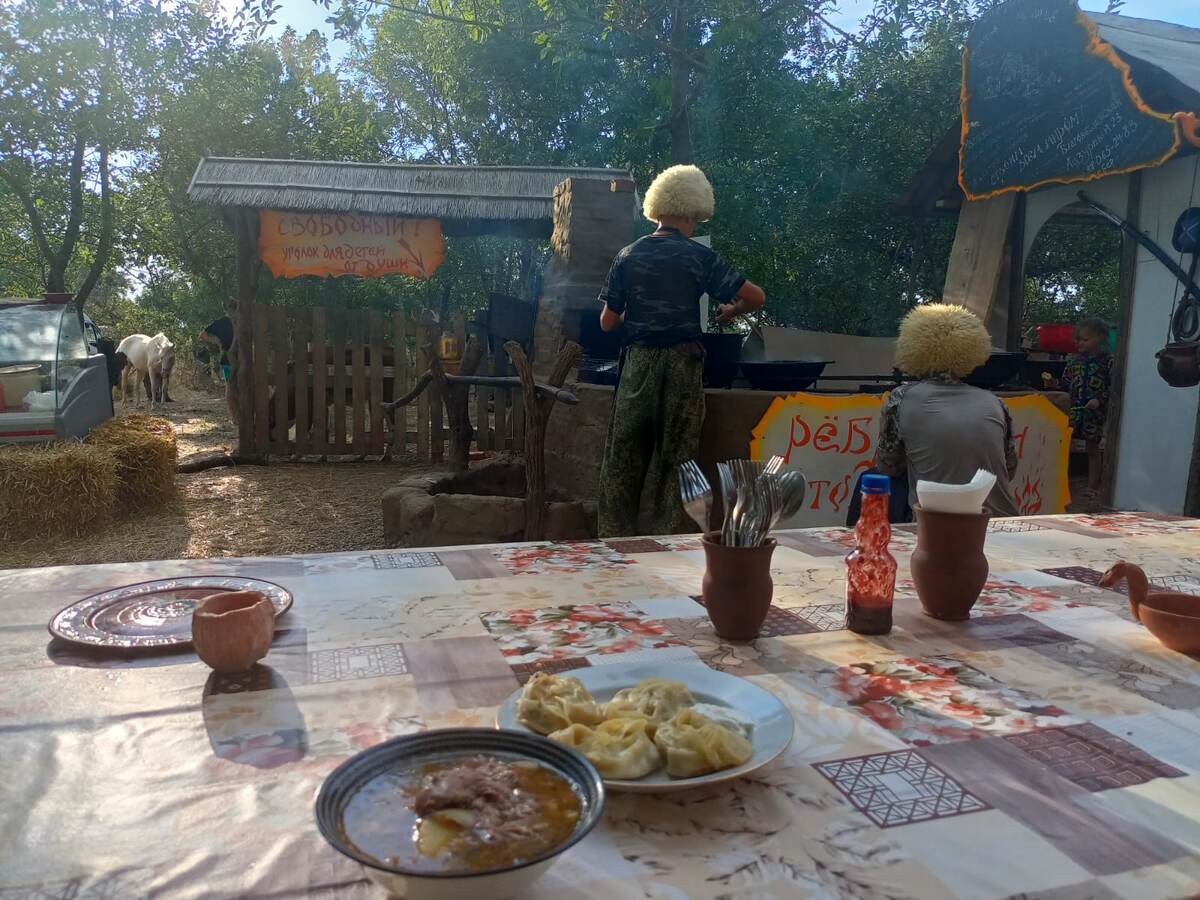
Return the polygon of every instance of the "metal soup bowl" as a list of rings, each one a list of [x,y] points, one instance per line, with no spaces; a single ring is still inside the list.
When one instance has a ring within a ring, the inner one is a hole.
[[[372,747],[346,760],[327,777],[316,796],[315,813],[320,833],[336,850],[362,864],[368,877],[394,895],[410,900],[481,900],[525,896],[533,882],[544,873],[562,853],[584,838],[599,823],[605,804],[605,787],[595,767],[579,752],[539,736],[517,731],[479,728],[454,728],[428,731],[396,738]],[[544,765],[571,783],[581,802],[580,817],[572,834],[561,844],[536,857],[512,865],[474,872],[452,873],[427,872],[389,864],[361,853],[347,838],[343,825],[345,810],[354,796],[375,778],[393,771],[409,771],[419,766],[481,755],[509,761],[529,761]]]

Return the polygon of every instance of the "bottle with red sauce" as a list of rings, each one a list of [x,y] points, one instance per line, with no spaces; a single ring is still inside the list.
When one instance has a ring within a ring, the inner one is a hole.
[[[897,565],[888,548],[891,536],[888,514],[890,480],[886,475],[864,475],[861,482],[862,498],[861,514],[855,529],[856,547],[847,557],[846,612],[846,627],[856,633],[866,635],[888,634],[892,627],[892,613]]]

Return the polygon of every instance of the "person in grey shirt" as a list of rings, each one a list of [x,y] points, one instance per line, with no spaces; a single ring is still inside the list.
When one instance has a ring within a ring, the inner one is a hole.
[[[991,352],[990,336],[977,316],[961,306],[930,304],[917,307],[902,322],[896,346],[896,365],[904,374],[921,380],[903,384],[892,391],[882,409],[875,467],[881,473],[896,477],[907,474],[911,502],[918,502],[916,484],[920,480],[954,484],[968,483],[979,468],[996,475],[996,484],[985,502],[985,510],[998,517],[1019,516],[1010,481],[1018,463],[1011,417],[1002,400],[991,392],[964,384],[961,379],[987,360]]]

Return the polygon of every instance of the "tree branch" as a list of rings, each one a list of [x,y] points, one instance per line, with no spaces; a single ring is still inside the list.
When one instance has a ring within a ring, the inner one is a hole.
[[[52,264],[52,279],[56,272],[65,285],[65,275],[79,237],[83,215],[84,198],[83,193],[83,167],[85,152],[85,141],[82,127],[77,127],[74,146],[68,174],[70,203],[68,219],[59,251]]]
[[[52,262],[53,257],[46,234],[43,221],[31,194],[14,174],[8,172],[4,166],[0,165],[0,177],[8,186],[21,203],[27,215],[41,259],[47,263]]]
[[[107,264],[112,244],[114,229],[114,203],[111,195],[107,140],[102,138],[99,145],[100,183],[101,216],[100,221],[100,232],[94,259],[83,284],[75,295],[75,301],[81,308],[99,280]]]

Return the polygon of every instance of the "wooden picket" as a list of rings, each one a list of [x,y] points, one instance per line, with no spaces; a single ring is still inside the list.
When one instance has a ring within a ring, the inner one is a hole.
[[[253,316],[252,372],[255,451],[275,457],[397,455],[433,462],[441,461],[449,438],[440,394],[431,386],[412,404],[385,415],[384,404],[407,393],[429,364],[428,347],[436,347],[443,329],[428,312],[418,320],[403,310],[387,315],[378,311],[255,306]],[[468,404],[475,432],[475,447],[481,450],[522,450],[524,445],[524,413],[518,392],[492,388],[474,388]],[[510,375],[509,360],[499,347],[482,361],[478,371]],[[467,334],[466,321],[459,315],[450,326],[464,348]]]

